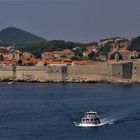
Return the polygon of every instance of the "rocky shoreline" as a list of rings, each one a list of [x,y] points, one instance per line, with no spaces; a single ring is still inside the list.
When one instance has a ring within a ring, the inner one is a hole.
[[[105,80],[99,81],[73,81],[75,80],[71,81],[43,81],[31,80],[33,81],[25,80],[17,80],[3,79],[5,80],[0,80],[0,83],[11,83],[9,84],[18,83],[59,83],[57,84],[62,83],[90,83],[95,84],[93,83],[98,84],[140,84],[140,82],[134,81],[120,81],[116,82],[110,81],[103,81]]]

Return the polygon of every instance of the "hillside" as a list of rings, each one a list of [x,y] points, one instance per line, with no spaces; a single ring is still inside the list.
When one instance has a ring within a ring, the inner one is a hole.
[[[103,39],[98,42],[94,42],[87,44],[73,42],[69,42],[62,40],[54,40],[48,41],[44,39],[26,31],[13,27],[9,27],[0,31],[0,40],[1,40],[0,44],[4,44],[6,46],[5,44],[10,45],[15,44],[16,47],[22,51],[29,51],[39,57],[40,57],[42,52],[47,51],[60,51],[64,49],[71,49],[71,50],[76,47],[80,47],[81,48],[81,52],[83,52],[87,49],[85,48],[93,45],[96,46],[97,49],[96,56],[103,55],[107,56],[110,51],[117,49],[122,49],[135,50],[140,51],[140,37],[129,39],[121,37],[117,37],[105,39]]]
[[[135,50],[140,51],[140,35],[139,37],[133,38],[131,45],[127,48],[130,50]]]
[[[52,40],[50,41],[39,43],[30,44],[20,49],[22,51],[29,51],[34,54],[38,57],[40,57],[42,52],[49,51],[60,51],[64,49],[70,49],[72,50],[73,48],[78,46],[79,48],[80,46],[83,51],[85,48],[85,44],[73,42],[68,42],[61,40]]]
[[[16,46],[17,47],[26,46],[27,44],[38,43],[46,41],[46,40],[42,38],[35,35],[33,35],[33,34],[23,30],[13,27],[10,27],[6,28],[0,31],[0,40],[4,43],[11,44],[15,44]]]

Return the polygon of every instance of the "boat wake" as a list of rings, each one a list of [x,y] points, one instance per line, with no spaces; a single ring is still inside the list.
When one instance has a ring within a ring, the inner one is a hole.
[[[111,125],[115,123],[115,120],[105,120],[105,121],[101,119],[101,123],[96,125],[94,124],[84,124],[76,122],[73,122],[75,126],[82,127],[98,127],[106,125]]]
[[[94,124],[90,124],[90,125],[74,122],[73,122],[75,126],[84,127],[98,127],[106,125],[111,125],[115,124],[119,122],[125,122],[123,121],[125,117],[125,120],[129,120],[127,118],[128,116],[131,117],[129,116],[135,112],[135,114],[138,109],[139,108],[136,108],[134,109],[128,110],[128,109],[124,111],[125,110],[121,111],[118,111],[119,113],[112,112],[111,114],[107,114],[104,116],[105,115],[101,115],[102,117],[100,119],[101,123],[96,125]]]

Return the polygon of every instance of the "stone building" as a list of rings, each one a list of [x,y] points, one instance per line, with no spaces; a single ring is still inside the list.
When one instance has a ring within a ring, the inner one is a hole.
[[[35,55],[34,55],[31,53],[27,51],[26,51],[22,53],[22,58],[25,59],[29,59],[36,58]]]

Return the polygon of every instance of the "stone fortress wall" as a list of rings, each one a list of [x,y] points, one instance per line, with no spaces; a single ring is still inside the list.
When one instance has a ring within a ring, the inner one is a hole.
[[[0,66],[0,81],[4,81],[13,80],[17,81],[36,82],[104,82],[119,83],[117,82],[124,83],[131,83],[135,82],[140,83],[140,63],[136,62],[126,62],[124,63],[120,62],[112,63],[108,63],[104,62],[99,64],[93,65],[85,65],[65,66],[13,66],[9,67],[5,66]]]

